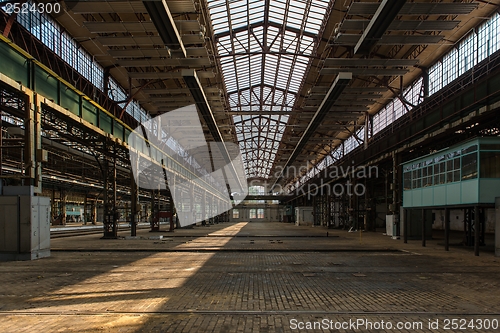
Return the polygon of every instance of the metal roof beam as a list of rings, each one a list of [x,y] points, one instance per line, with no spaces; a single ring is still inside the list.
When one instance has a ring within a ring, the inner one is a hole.
[[[187,88],[168,88],[156,89],[153,88],[149,89],[142,89],[142,92],[148,94],[169,94],[173,95],[180,94],[189,94],[190,90]],[[209,93],[219,93],[220,89],[217,87],[204,87],[204,91],[206,94]]]
[[[382,0],[376,12],[354,48],[354,54],[368,54],[378,42],[378,41],[386,31],[389,26],[395,18],[407,0]]]
[[[182,40],[173,18],[168,6],[166,0],[160,1],[142,1],[147,10],[151,19],[156,27],[156,31],[157,30],[163,42],[163,44],[171,49],[181,50],[184,57],[186,57],[186,51]]]
[[[439,43],[443,40],[443,36],[437,35],[383,35],[377,42],[378,45],[404,45],[435,44]],[[360,39],[360,35],[354,34],[340,34],[333,42],[334,44],[343,45],[356,45]]]
[[[323,68],[320,72],[321,75],[336,75],[347,70],[349,70],[353,75],[366,76],[393,76],[404,75],[409,71],[406,69],[395,69],[373,68],[348,68],[350,69],[342,68]]]
[[[443,31],[452,30],[456,28],[461,21],[435,21],[431,20],[427,21],[417,20],[409,20],[405,21],[399,20],[391,23],[387,29],[389,31]],[[340,28],[341,31],[352,30],[365,30],[368,25],[370,21],[368,20],[344,20]]]
[[[462,15],[469,14],[478,7],[479,3],[465,3],[454,2],[450,3],[408,3],[403,6],[399,12],[398,15]],[[353,2],[349,7],[347,15],[373,15],[379,7],[379,3],[359,2]]]
[[[210,66],[211,64],[209,58],[168,58],[166,59],[142,59],[124,60],[118,61],[118,65],[122,67],[160,67],[169,66],[176,67],[197,67]]]
[[[179,79],[183,77],[182,73],[178,71],[174,72],[128,72],[130,78],[139,79]],[[215,78],[215,73],[211,71],[197,71],[197,78]]]
[[[200,81],[195,70],[184,69],[186,70],[182,70],[182,76],[193,97],[198,110],[213,137],[216,142],[225,143],[217,124],[217,122],[209,104]],[[235,169],[230,155],[225,144],[224,143],[222,153],[225,162],[231,166],[231,174],[238,183],[239,189],[240,189],[242,194],[245,187],[240,181],[237,171]],[[234,191],[236,189],[230,189]]]
[[[353,58],[327,58],[324,62],[324,67],[345,66],[372,66],[395,67],[404,67],[413,66],[419,63],[419,59],[375,59]]]
[[[296,158],[301,152],[307,143],[308,139],[312,136],[335,102],[341,95],[344,90],[352,79],[352,73],[339,73],[323,101],[314,115],[308,126],[302,135],[289,158],[285,164],[279,176],[275,181],[271,189],[272,190],[275,186],[283,177],[283,171],[287,169],[295,160]]]

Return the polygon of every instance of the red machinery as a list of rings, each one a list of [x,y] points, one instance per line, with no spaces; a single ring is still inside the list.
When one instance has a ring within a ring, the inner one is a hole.
[[[173,225],[174,227],[172,216],[172,212],[168,211],[158,211],[154,216],[151,225],[151,231],[155,232],[156,231],[160,231],[160,219],[163,218],[167,218],[170,223],[170,231],[173,231]]]

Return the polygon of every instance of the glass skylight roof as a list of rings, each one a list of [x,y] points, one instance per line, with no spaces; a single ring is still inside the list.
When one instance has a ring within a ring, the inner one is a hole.
[[[305,75],[310,58],[317,43],[317,38],[330,0],[207,0],[215,36],[217,49],[221,64],[224,81],[229,99],[229,105],[232,112],[243,113],[232,117],[236,126],[236,133],[246,167],[247,177],[268,178],[270,174],[282,136],[289,118],[286,113],[292,111],[296,98]],[[272,115],[275,111],[280,113]]]

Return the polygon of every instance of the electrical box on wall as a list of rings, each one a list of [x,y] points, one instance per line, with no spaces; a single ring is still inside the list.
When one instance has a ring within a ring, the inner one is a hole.
[[[38,196],[20,195],[5,195],[0,197],[0,239],[0,260],[31,260],[50,256],[50,198]]]
[[[36,157],[38,162],[48,162],[48,151],[43,149],[37,149],[36,153]]]

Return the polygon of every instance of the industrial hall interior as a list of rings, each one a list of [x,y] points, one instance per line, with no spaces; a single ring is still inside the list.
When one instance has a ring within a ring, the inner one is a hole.
[[[500,332],[500,0],[0,0],[0,286],[0,331],[5,332],[210,332],[233,333],[337,332]]]

